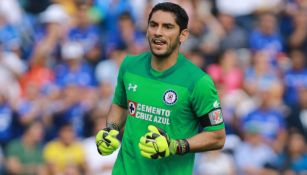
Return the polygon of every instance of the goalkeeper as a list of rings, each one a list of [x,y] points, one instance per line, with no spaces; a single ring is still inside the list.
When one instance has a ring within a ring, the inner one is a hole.
[[[225,130],[217,91],[211,78],[179,52],[180,45],[188,38],[188,17],[184,9],[175,3],[166,2],[155,5],[148,17],[147,37],[151,51],[134,56],[127,56],[121,65],[112,105],[108,117],[108,126],[96,134],[96,143],[98,151],[102,156],[111,154],[121,145],[119,153],[112,172],[115,175],[188,175],[192,174],[195,152],[200,152],[219,149],[223,147],[225,140]],[[124,129],[122,142],[117,139],[118,133]]]

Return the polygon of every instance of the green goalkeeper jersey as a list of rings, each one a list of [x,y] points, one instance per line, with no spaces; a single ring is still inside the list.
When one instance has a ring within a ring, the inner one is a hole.
[[[163,72],[159,72],[151,68],[151,53],[147,52],[136,56],[127,56],[123,62],[119,72],[117,85],[113,99],[113,103],[127,109],[128,112],[121,147],[115,164],[113,170],[113,175],[188,175],[192,174],[195,153],[188,153],[184,155],[174,155],[157,160],[144,158],[141,154],[138,145],[141,137],[148,132],[147,127],[151,124],[156,126],[165,130],[171,139],[184,139],[189,138],[197,134],[200,130],[200,120],[205,116],[209,117],[210,125],[201,129],[205,131],[212,131],[224,128],[218,95],[212,79],[200,69],[189,61],[181,54],[180,52],[176,64]]]

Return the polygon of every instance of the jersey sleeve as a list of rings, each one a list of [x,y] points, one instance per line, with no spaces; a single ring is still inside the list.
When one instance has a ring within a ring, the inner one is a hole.
[[[224,124],[220,104],[220,102],[216,88],[212,80],[208,75],[205,75],[197,81],[193,89],[191,96],[192,108],[198,118],[203,126],[205,131],[211,131],[218,130],[224,128]],[[202,123],[205,123],[204,126]]]
[[[13,142],[10,142],[6,148],[6,156],[9,157],[15,157],[15,156],[17,157],[19,155],[20,149],[18,146],[19,144],[15,141],[11,141]]]
[[[115,90],[115,92],[113,98],[113,104],[115,104],[124,108],[127,108],[127,98],[125,89],[124,80],[123,82],[126,66],[126,64],[127,56],[122,63],[120,67],[119,73],[117,79],[117,84]]]

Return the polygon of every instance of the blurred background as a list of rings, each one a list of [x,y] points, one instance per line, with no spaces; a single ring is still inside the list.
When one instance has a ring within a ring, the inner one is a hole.
[[[137,54],[148,50],[146,36],[147,18],[151,8],[160,0],[0,0],[0,174],[37,175],[51,174],[58,175],[110,175],[117,153],[106,157],[99,156],[96,149],[94,136],[97,131],[106,126],[106,114],[110,106],[119,66],[126,54]],[[189,39],[181,46],[181,50],[188,58],[211,76],[216,84],[220,96],[227,133],[226,143],[223,150],[197,154],[194,175],[307,175],[307,152],[306,148],[307,128],[307,0],[173,0],[185,8],[190,18],[189,24],[190,34]]]

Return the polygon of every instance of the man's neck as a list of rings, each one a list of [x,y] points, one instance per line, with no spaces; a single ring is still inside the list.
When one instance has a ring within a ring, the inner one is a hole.
[[[173,52],[171,55],[165,58],[157,58],[157,57],[153,55],[151,61],[151,66],[154,70],[159,71],[160,71],[160,72],[168,69],[174,65],[176,64],[179,54],[179,52]]]
[[[30,149],[34,147],[35,147],[35,141],[32,140],[31,136],[27,135],[24,135],[22,138],[22,142],[26,148]]]

